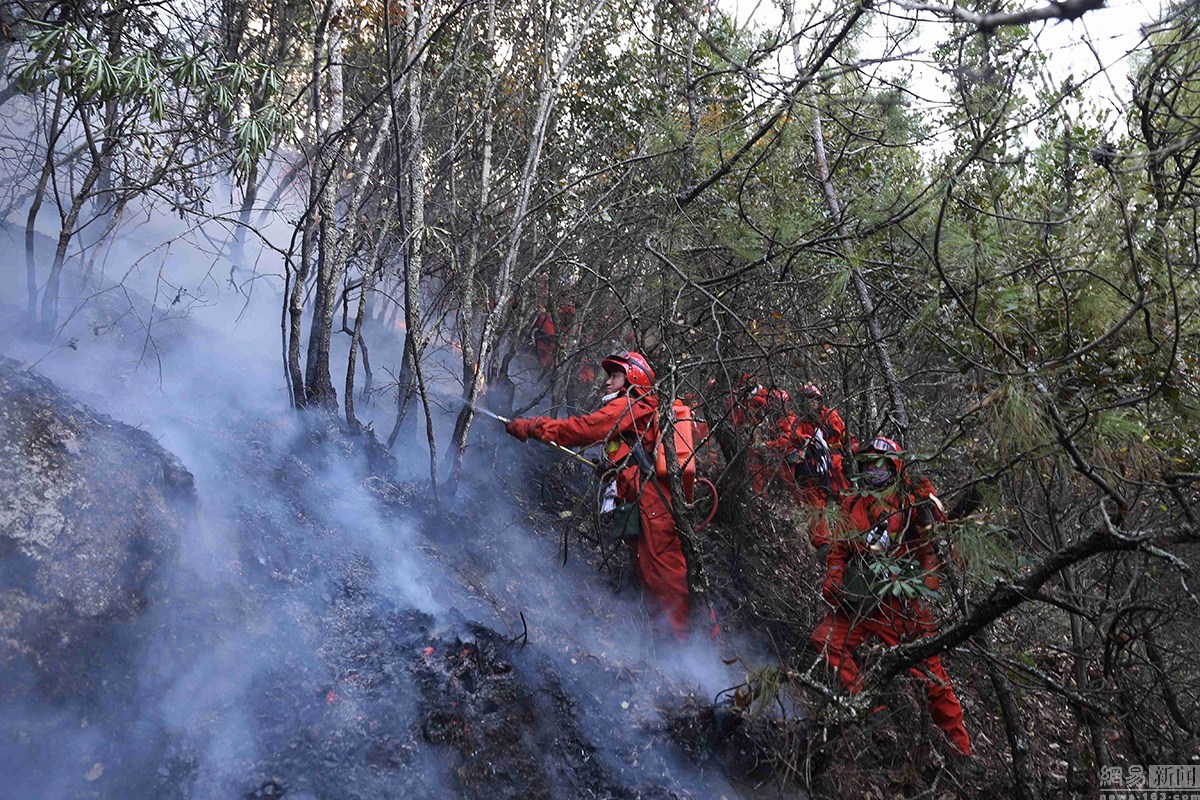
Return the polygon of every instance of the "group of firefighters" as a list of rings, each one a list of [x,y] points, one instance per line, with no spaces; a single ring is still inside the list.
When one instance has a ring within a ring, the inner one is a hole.
[[[762,387],[748,375],[725,407],[725,422],[751,442],[746,465],[753,490],[763,494],[781,491],[807,512],[809,540],[827,562],[821,595],[830,607],[810,639],[851,694],[864,688],[853,652],[873,634],[890,646],[935,634],[938,626],[923,598],[935,598],[939,589],[939,563],[929,535],[934,523],[946,518],[929,479],[912,479],[899,444],[878,436],[862,443],[849,436],[838,411],[825,406],[821,390],[815,384],[803,387],[795,411],[785,390]],[[592,413],[560,419],[539,416],[511,420],[506,431],[521,441],[531,438],[567,447],[606,446],[602,468],[614,477],[618,509],[637,522],[632,555],[647,606],[681,641],[688,637],[690,609],[686,563],[672,510],[671,494],[659,453],[658,401],[653,368],[640,352],[625,350],[606,357],[602,364],[606,377],[601,407]],[[934,656],[909,671],[927,687],[931,716],[960,755],[972,754],[961,707],[939,657]],[[854,484],[850,479],[847,458],[858,467]]]

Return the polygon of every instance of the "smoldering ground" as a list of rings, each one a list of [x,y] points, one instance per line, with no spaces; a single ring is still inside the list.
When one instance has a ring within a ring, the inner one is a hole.
[[[111,290],[112,306],[81,307],[54,347],[24,336],[18,311],[9,307],[1,351],[38,370],[101,411],[153,435],[194,474],[198,504],[188,528],[149,586],[142,615],[112,625],[111,636],[89,656],[85,692],[49,698],[39,691],[33,669],[15,669],[7,683],[0,757],[8,780],[0,792],[15,797],[142,797],[615,796],[738,796],[716,767],[698,768],[665,738],[659,706],[691,694],[705,699],[742,677],[703,639],[681,651],[656,639],[636,592],[615,596],[587,562],[576,557],[561,565],[557,530],[512,498],[552,455],[510,442],[484,419],[452,510],[435,514],[420,480],[427,472],[428,454],[416,424],[402,435],[388,476],[369,473],[363,453],[370,445],[325,421],[289,411],[279,355],[279,282],[263,279],[250,296],[212,280],[208,263],[189,263],[182,247],[161,268],[193,299],[185,314],[133,291]],[[376,364],[397,363],[399,343],[374,330]],[[394,411],[389,401],[360,409],[360,417],[385,430]],[[454,416],[452,407],[434,420],[443,443]],[[164,296],[157,271],[146,279]]]

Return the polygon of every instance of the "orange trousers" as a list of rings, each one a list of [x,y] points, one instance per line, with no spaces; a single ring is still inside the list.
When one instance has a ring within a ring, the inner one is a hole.
[[[643,486],[639,500],[639,513],[641,528],[634,559],[641,583],[644,598],[654,616],[664,616],[676,639],[682,641],[687,638],[689,630],[690,600],[687,582],[687,565],[670,508],[653,484]]]
[[[861,691],[861,673],[852,653],[873,633],[890,646],[936,633],[936,625],[925,606],[915,603],[902,604],[897,601],[888,600],[868,616],[855,620],[839,609],[831,612],[813,632],[811,640],[850,693]],[[923,662],[924,670],[912,666],[909,671],[926,686],[931,718],[947,735],[953,746],[964,755],[971,755],[970,740],[964,725],[962,708],[939,656],[935,656]]]

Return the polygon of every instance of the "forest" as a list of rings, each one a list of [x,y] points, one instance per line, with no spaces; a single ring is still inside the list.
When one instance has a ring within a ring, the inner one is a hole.
[[[245,606],[322,603],[321,580],[296,563],[337,562],[324,548],[339,539],[352,574],[356,516],[421,530],[399,556],[377,531],[402,580],[373,556],[371,591],[440,621],[439,579],[456,592],[514,584],[483,604],[498,632],[485,663],[518,646],[600,650],[609,638],[653,637],[654,624],[599,511],[600,478],[568,453],[511,441],[496,419],[564,419],[597,409],[606,356],[633,351],[652,365],[653,425],[671,430],[682,407],[700,422],[690,457],[663,435],[670,514],[685,559],[691,635],[722,672],[717,689],[662,694],[682,681],[666,641],[623,664],[610,646],[600,676],[663,671],[646,718],[680,782],[647,771],[619,736],[604,777],[556,784],[579,765],[548,767],[542,783],[498,789],[474,760],[491,745],[424,729],[413,735],[465,758],[434,796],[757,797],[1092,797],[1142,787],[1157,765],[1192,765],[1190,789],[1200,795],[1200,605],[1194,587],[1200,532],[1200,7],[1186,0],[1109,7],[1105,0],[775,0],[759,3],[668,0],[0,0],[0,232],[8,240],[0,348],[20,377],[43,373],[107,415],[151,433],[195,474],[202,528],[237,529],[229,555],[194,554],[246,570]],[[800,409],[806,386],[846,423],[835,462],[857,488],[868,442],[897,442],[897,465],[935,486],[941,510],[928,535],[941,585],[907,589],[935,618],[923,635],[861,648],[862,691],[847,693],[811,638],[831,607],[822,596],[829,544],[812,540],[815,525],[840,530],[841,502],[806,504],[785,486],[761,484],[776,421]],[[323,784],[307,772],[257,779],[233,746],[180,767],[154,750],[130,759],[175,788],[81,767],[78,786],[52,782],[24,746],[86,748],[61,704],[98,702],[94,675],[45,692],[47,655],[30,668],[16,603],[0,602],[0,690],[22,701],[4,714],[0,761],[22,774],[27,797],[427,796],[385,781],[425,763],[373,769],[377,784]],[[974,754],[964,758],[931,722],[920,671],[940,657],[962,702]],[[525,592],[543,579],[588,596],[619,596],[604,635],[578,596],[540,629]],[[20,562],[19,514],[0,510],[0,592],[25,591]],[[192,603],[169,569],[147,593],[135,617]],[[152,639],[110,631],[103,647],[132,654]],[[179,623],[205,652],[220,638]],[[770,398],[756,419],[740,413],[750,397]],[[681,503],[689,469],[705,480]],[[121,753],[115,711],[106,752]],[[0,382],[41,392],[26,376]],[[172,728],[183,740],[209,723]]]

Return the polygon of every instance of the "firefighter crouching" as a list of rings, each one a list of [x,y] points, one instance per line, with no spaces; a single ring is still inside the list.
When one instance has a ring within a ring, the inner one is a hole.
[[[862,689],[860,670],[853,657],[854,651],[873,633],[889,646],[937,634],[937,623],[920,596],[934,596],[939,588],[938,560],[928,535],[935,519],[945,520],[932,486],[926,478],[911,489],[904,479],[899,446],[893,441],[879,436],[860,450],[862,493],[847,495],[842,508],[849,529],[846,534],[835,536],[826,558],[827,572],[821,594],[833,608],[812,634],[812,642],[851,693]],[[945,731],[953,747],[962,755],[971,755],[971,743],[963,722],[963,711],[939,657],[933,656],[909,671],[926,685],[932,721]]]
[[[658,477],[653,454],[659,453],[658,400],[654,392],[654,372],[645,358],[635,351],[622,351],[606,358],[602,364],[607,374],[602,407],[593,413],[561,419],[538,417],[513,419],[507,426],[508,433],[523,442],[530,437],[568,447],[585,447],[607,441],[603,469],[616,471],[617,498],[625,507],[636,506],[636,518],[640,528],[634,550],[634,560],[647,605],[656,618],[664,618],[677,640],[687,639],[690,604],[687,582],[687,566],[670,507],[670,491],[666,480]]]

